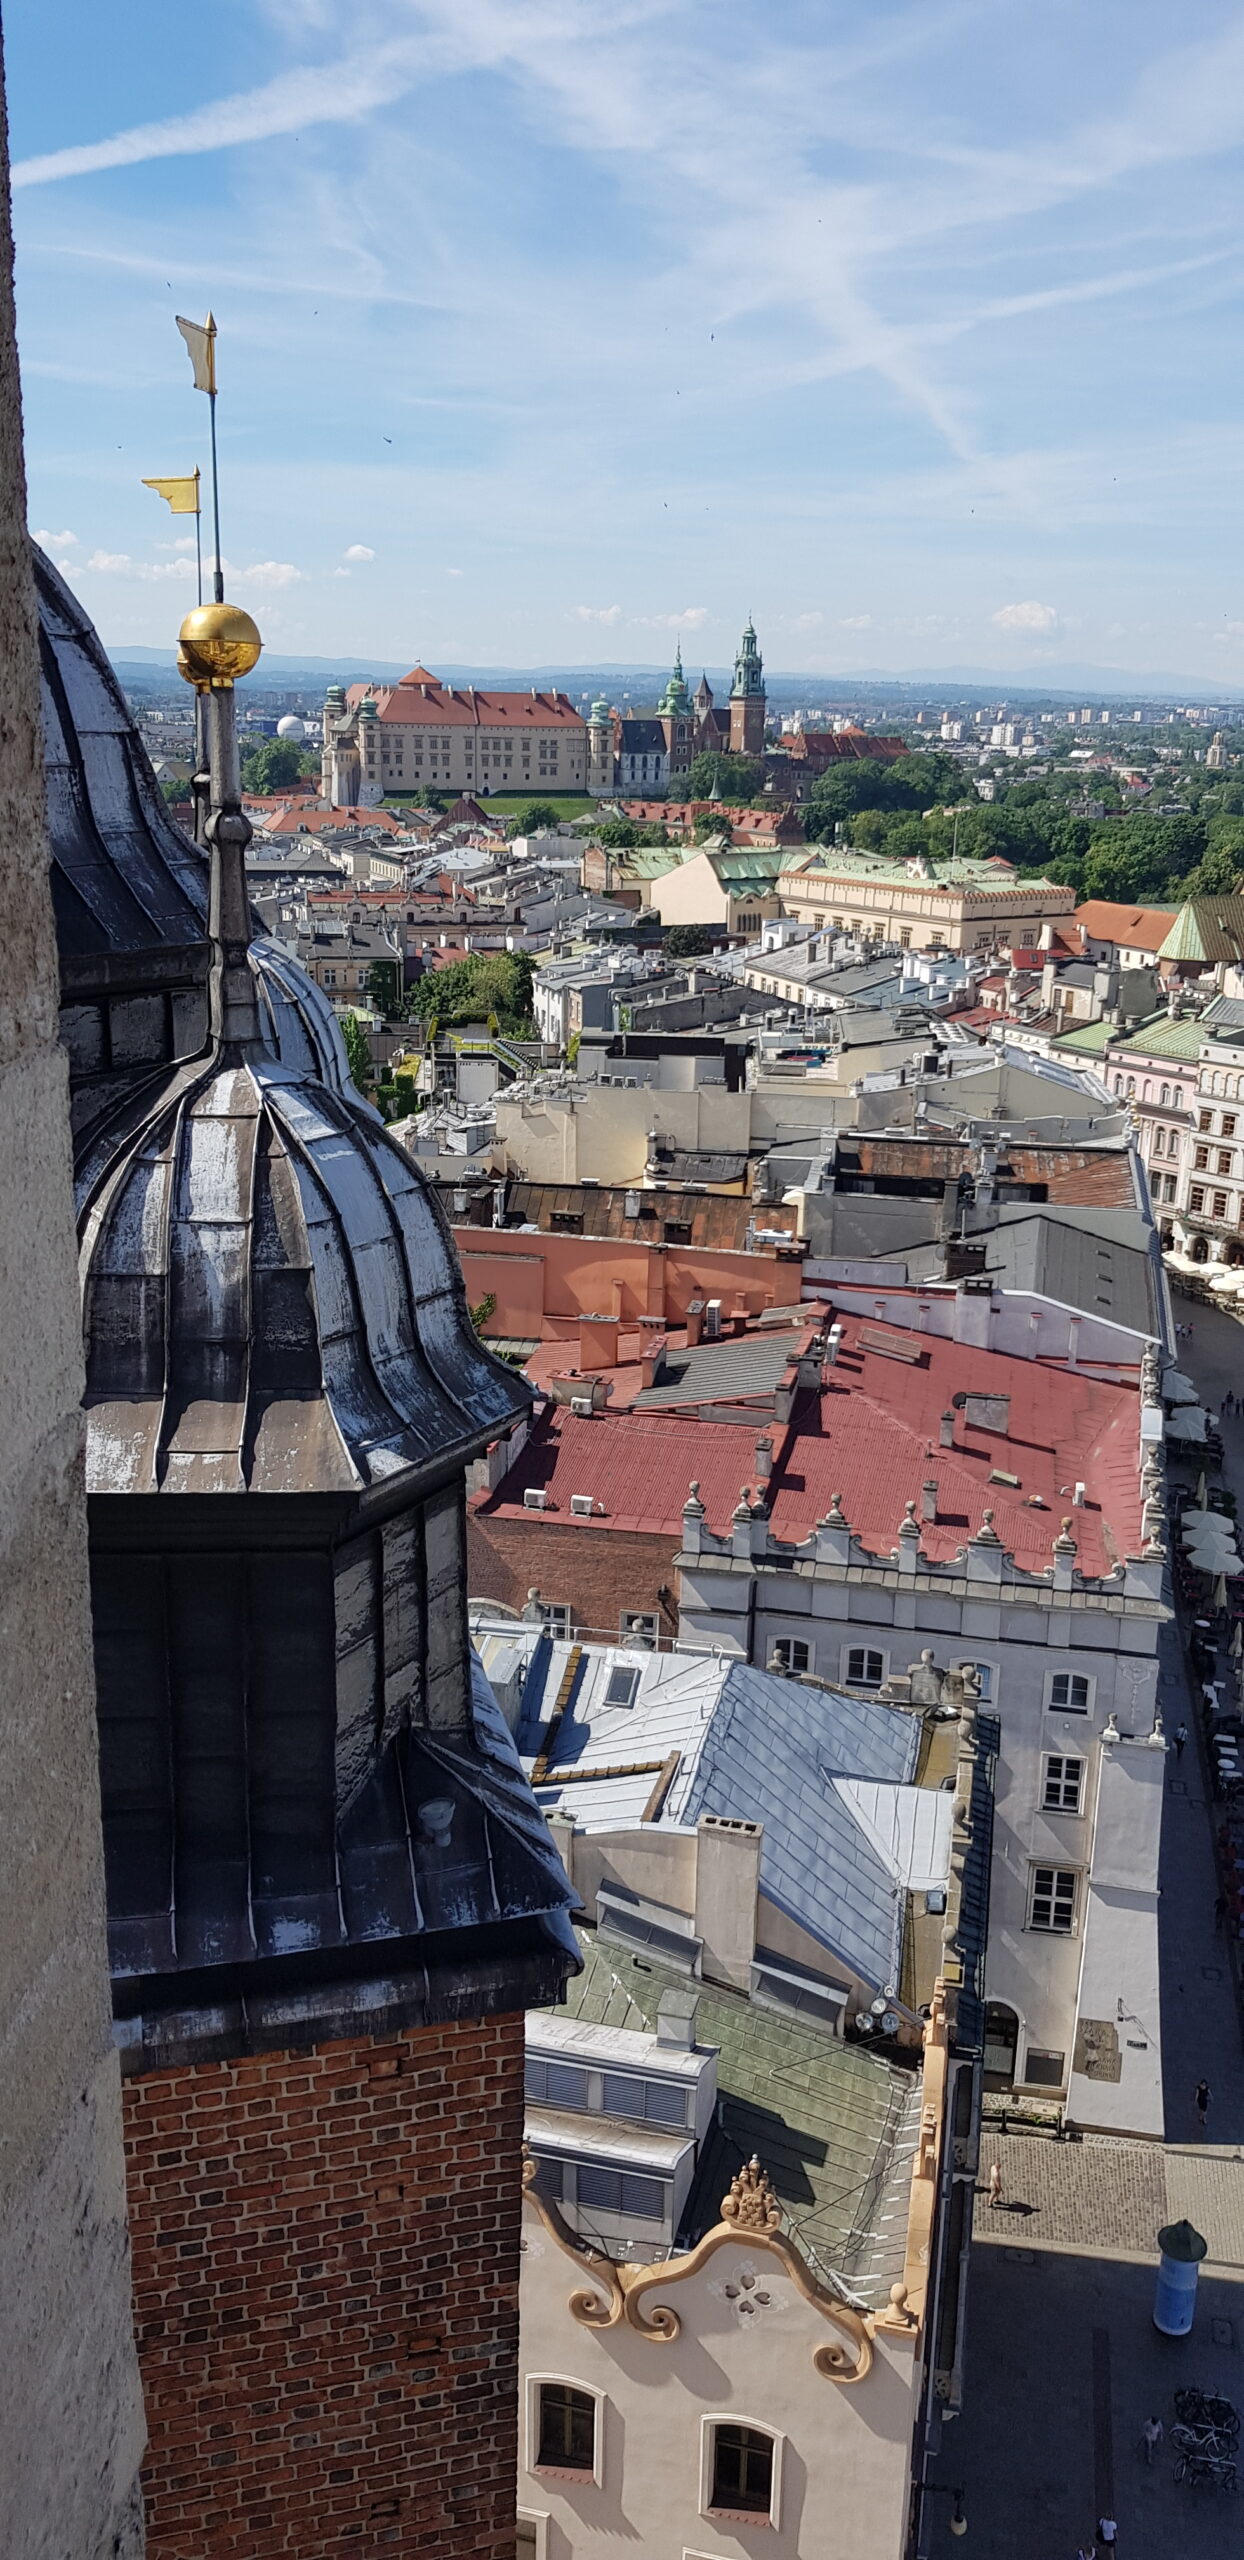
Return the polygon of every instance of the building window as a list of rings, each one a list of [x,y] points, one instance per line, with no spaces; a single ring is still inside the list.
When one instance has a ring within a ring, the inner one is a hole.
[[[975,1671],[979,1685],[979,1695],[981,1702],[987,1704],[992,1702],[994,1697],[995,1667],[988,1662],[961,1662],[957,1667],[962,1671]]]
[[[1050,1674],[1047,1701],[1048,1708],[1079,1713],[1087,1712],[1091,1702],[1093,1684],[1092,1677],[1068,1671]]]
[[[535,2101],[563,2108],[584,2109],[589,2105],[590,2095],[587,2071],[583,2066],[557,2062],[534,2056],[528,2059],[525,2068],[525,2093]]]
[[[1237,1124],[1237,1116],[1233,1113],[1222,1115],[1221,1124],[1221,1135],[1225,1138],[1230,1138],[1234,1136]]]
[[[1080,1756],[1046,1755],[1044,1766],[1042,1809],[1046,1811],[1080,1814],[1084,1763]]]
[[[1174,1203],[1177,1195],[1177,1181],[1175,1175],[1167,1175],[1165,1189],[1165,1198],[1168,1203]]]
[[[1062,2052],[1028,2046],[1024,2078],[1027,2084],[1046,2087],[1059,2087],[1064,2083],[1065,2057]]]
[[[843,1675],[848,1685],[859,1687],[879,1688],[885,1677],[885,1660],[882,1651],[864,1646],[846,1648]]]
[[[535,2382],[536,2417],[534,2458],[529,2467],[597,2477],[598,2404],[596,2395],[566,2383],[551,2380]]]
[[[1159,1099],[1161,1107],[1169,1107],[1170,1099],[1170,1089],[1168,1084],[1163,1083],[1160,1087]]]
[[[900,948],[906,950],[910,948],[912,936],[910,927],[902,927],[900,931],[899,938]]]
[[[568,1639],[573,1632],[574,1616],[572,1604],[554,1604],[541,1602],[541,1614],[545,1628],[555,1638]]]
[[[1076,1871],[1037,1864],[1030,1871],[1029,1927],[1034,1930],[1063,1934],[1071,1933],[1075,1925],[1078,1876]]]
[[[1208,1169],[1209,1161],[1209,1148],[1203,1145],[1197,1145],[1194,1151],[1193,1163],[1195,1171],[1203,1171]]]
[[[549,2519],[548,2514],[538,2514],[520,2509],[517,2515],[516,2560],[547,2560]]]
[[[1197,1128],[1200,1133],[1207,1134],[1212,1130],[1212,1115],[1210,1111],[1205,1109],[1199,1109],[1197,1120]]]
[[[1215,1191],[1212,1196],[1212,1208],[1211,1213],[1215,1220],[1223,1220],[1227,1217],[1228,1205],[1228,1198],[1226,1193],[1222,1191]]]
[[[1219,1150],[1216,1157],[1215,1170],[1218,1174],[1230,1176],[1233,1169],[1233,1159],[1230,1150]]]
[[[1189,1200],[1190,1209],[1193,1214],[1202,1214],[1204,1210],[1205,1192],[1202,1186],[1193,1186],[1190,1191]]]
[[[704,2422],[707,2440],[702,2502],[704,2514],[747,2519],[761,2518],[776,2525],[780,2439],[767,2431],[730,2420],[707,2418]]]
[[[784,1671],[799,1673],[809,1671],[811,1664],[811,1647],[807,1641],[789,1638],[776,1640],[772,1649],[772,1660]]]

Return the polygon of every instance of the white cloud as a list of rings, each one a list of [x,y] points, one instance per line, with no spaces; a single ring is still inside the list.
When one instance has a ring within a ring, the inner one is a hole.
[[[55,551],[79,544],[79,537],[70,530],[55,532],[47,530],[37,530],[32,538],[44,549]]]
[[[373,561],[376,556],[374,549],[364,544],[356,543],[347,548],[342,555],[346,563],[360,563]]]
[[[84,564],[86,570],[102,574],[132,577],[146,582],[188,579],[193,575],[193,565],[188,559],[178,558],[162,562],[147,562],[136,559],[130,555],[96,549]]]
[[[841,618],[840,627],[847,630],[864,630],[870,628],[872,624],[872,617],[869,613],[857,616]]]
[[[701,629],[709,619],[708,609],[702,605],[674,613],[645,617],[649,627],[660,628],[677,631]]]
[[[235,580],[264,590],[278,590],[303,581],[304,573],[291,563],[272,560],[253,564],[232,573]]]
[[[461,578],[464,574],[461,568],[455,567],[447,567],[444,572],[447,576],[455,578]]]
[[[623,610],[619,605],[614,604],[604,608],[594,608],[583,605],[578,605],[570,609],[570,618],[582,623],[592,623],[610,627],[615,626],[623,620]]]
[[[994,626],[999,629],[1049,635],[1058,630],[1060,618],[1057,609],[1051,605],[1031,599],[1003,606],[995,611],[990,618]]]
[[[183,556],[160,562],[143,561],[125,553],[96,549],[84,564],[86,570],[100,574],[131,578],[146,582],[190,579],[195,573],[193,560]],[[304,573],[290,563],[275,561],[258,562],[245,568],[236,567],[226,561],[223,565],[228,587],[248,586],[265,591],[276,591],[304,581]]]
[[[825,620],[824,613],[816,609],[796,616],[791,619],[789,627],[795,632],[811,632],[822,627]]]

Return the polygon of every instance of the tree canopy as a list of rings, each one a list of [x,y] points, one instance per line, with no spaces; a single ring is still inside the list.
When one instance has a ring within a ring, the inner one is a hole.
[[[244,786],[254,793],[273,793],[286,788],[301,778],[312,777],[319,773],[319,758],[291,739],[265,737],[256,744],[245,749],[241,758],[241,775]]]
[[[484,1023],[494,1015],[501,1031],[519,1037],[532,1037],[532,959],[523,952],[478,952],[439,971],[429,971],[415,986],[408,1000],[408,1012],[426,1020],[434,1016],[442,1029],[472,1022]]]
[[[517,834],[530,834],[543,829],[555,828],[559,822],[559,814],[554,804],[548,800],[535,799],[526,804],[513,823],[513,832]]]
[[[749,803],[762,792],[765,777],[763,763],[740,755],[706,750],[693,759],[687,779],[687,798],[694,800],[717,800],[734,805]]]

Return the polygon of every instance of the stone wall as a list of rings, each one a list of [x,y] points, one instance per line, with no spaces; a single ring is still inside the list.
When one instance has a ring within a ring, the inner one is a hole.
[[[145,2075],[125,2083],[126,2128],[140,2352],[149,2413],[148,2555],[167,2560],[335,2560],[393,2550],[408,2560],[514,2560],[523,2019],[514,2015]]]
[[[20,396],[13,328],[6,133],[0,121],[0,627],[5,635],[0,707],[0,874],[5,882],[5,969],[0,986],[0,1652],[0,2076],[5,2137],[0,2149],[0,2550],[12,2560],[131,2560],[143,2543],[136,2479],[144,2431],[130,2317],[118,2074],[111,2044],[80,1442],[81,1332],[74,1249],[65,1058],[57,1047],[57,966],[48,878],[33,593],[26,547]]]

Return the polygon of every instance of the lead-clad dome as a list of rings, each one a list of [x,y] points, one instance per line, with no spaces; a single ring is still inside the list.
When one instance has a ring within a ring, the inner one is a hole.
[[[403,1469],[466,1454],[524,1409],[524,1389],[481,1345],[469,1321],[462,1282],[439,1208],[409,1158],[360,1105],[257,1048],[244,1057],[180,1069],[124,1136],[112,1130],[88,1153],[79,1175],[86,1384],[88,1491],[290,1493],[357,1490]]]

